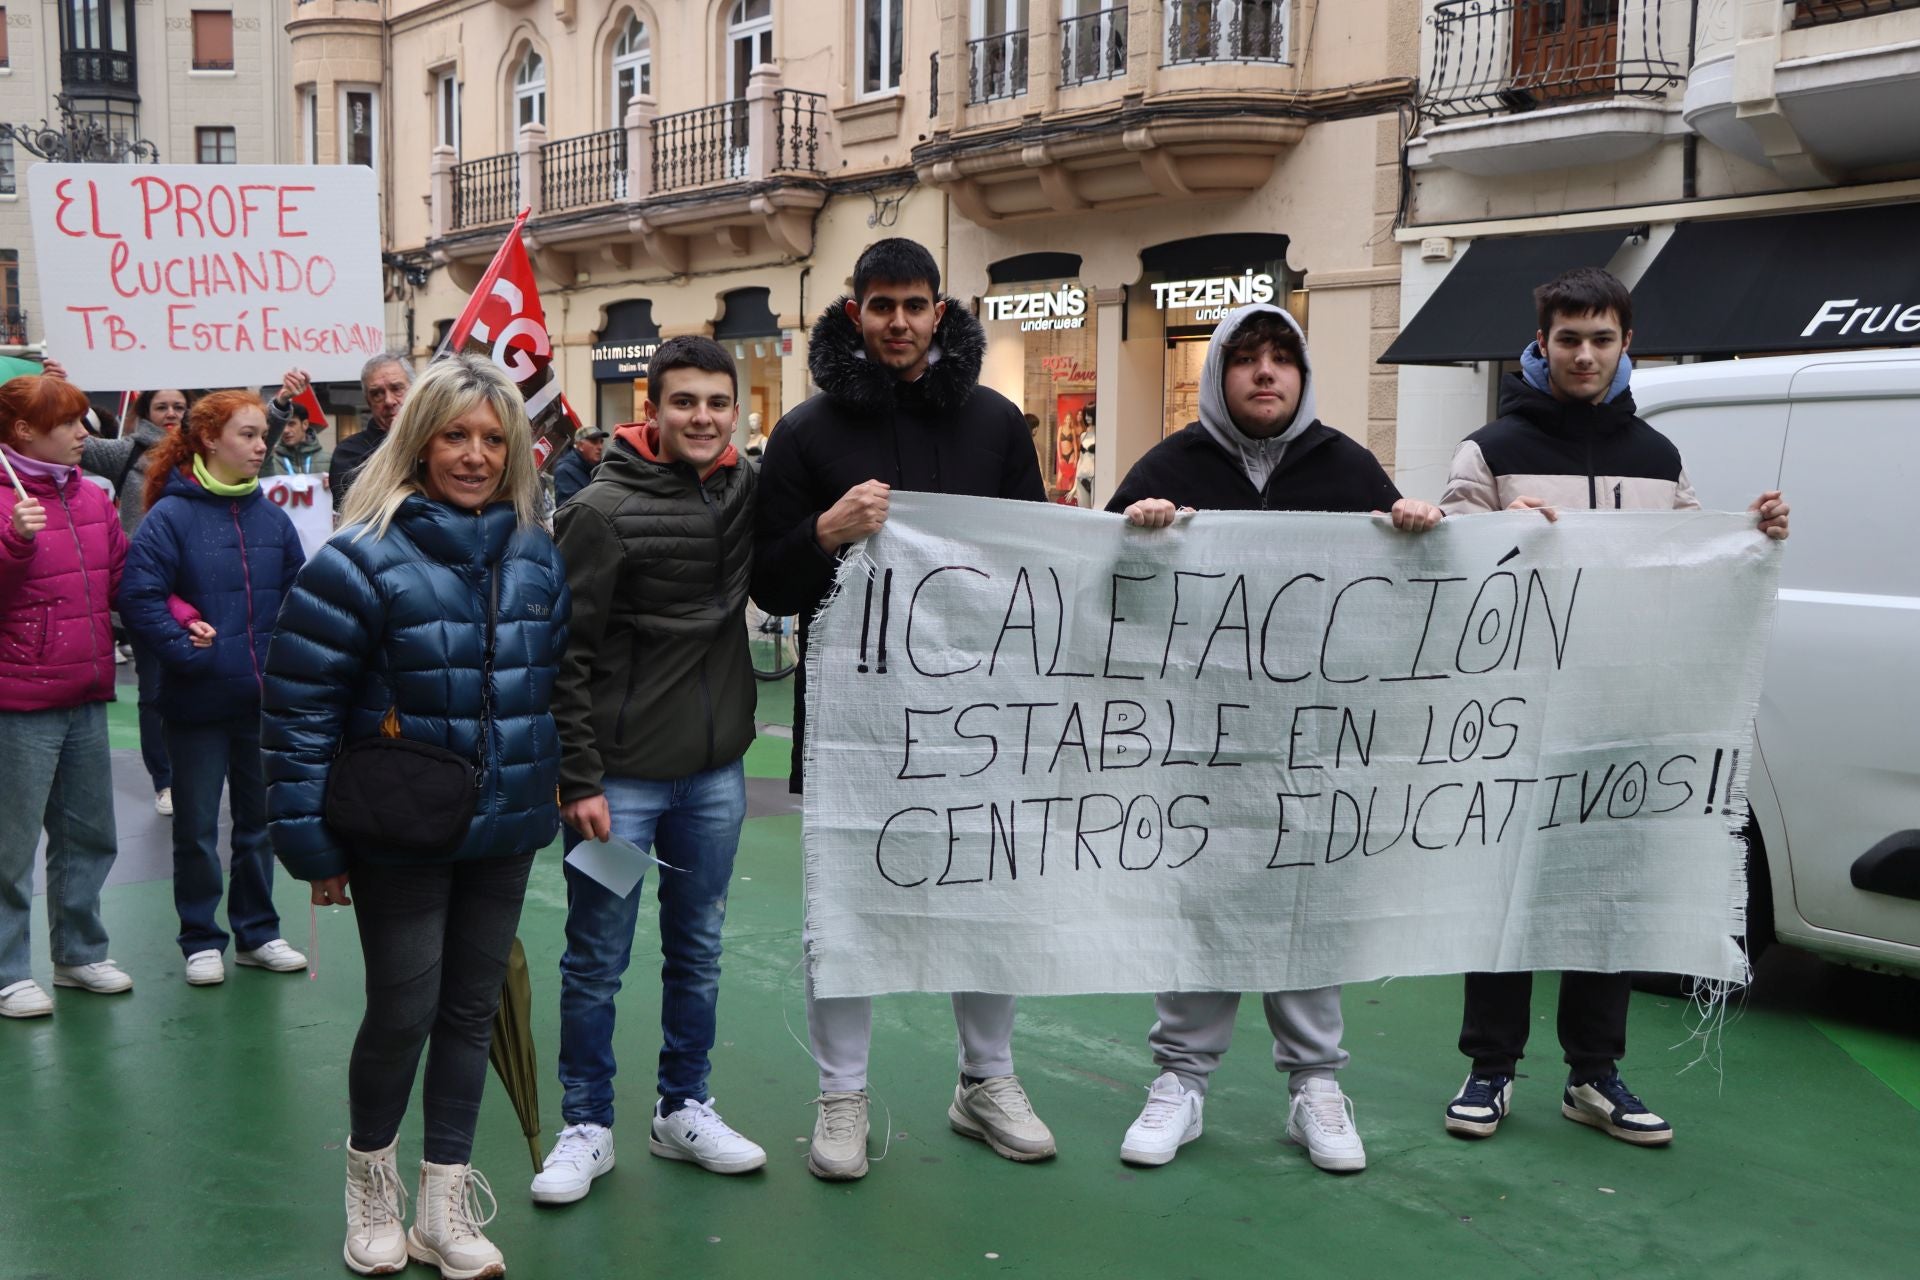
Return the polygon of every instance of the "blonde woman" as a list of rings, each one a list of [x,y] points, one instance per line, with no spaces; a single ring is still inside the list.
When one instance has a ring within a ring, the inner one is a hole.
[[[505,1274],[501,1252],[484,1236],[492,1193],[469,1162],[495,1009],[533,858],[557,833],[558,736],[548,707],[570,615],[564,568],[539,520],[541,497],[522,400],[509,379],[486,360],[459,355],[433,364],[411,391],[388,439],[359,474],[336,534],[304,567],[282,612],[266,665],[263,733],[274,849],[291,875],[311,883],[313,903],[354,906],[365,960],[367,1008],[350,1060],[346,1263],[360,1275],[399,1272],[411,1257],[459,1279]],[[458,805],[408,805],[420,789],[397,784],[361,801],[379,812],[343,812],[328,794],[328,773],[348,767],[356,753],[397,737],[406,746],[465,762],[475,780]],[[403,1232],[406,1199],[397,1174],[396,1137],[423,1048],[428,1049],[424,1090],[425,1134],[415,1224]],[[471,824],[437,837],[434,828],[471,803]]]

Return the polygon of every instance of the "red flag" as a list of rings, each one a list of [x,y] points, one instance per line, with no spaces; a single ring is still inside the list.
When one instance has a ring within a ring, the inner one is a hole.
[[[552,351],[531,263],[519,233],[531,210],[522,210],[461,314],[450,329],[439,355],[463,352],[486,356],[513,378],[522,394],[533,430],[535,461],[544,472],[550,472],[570,445],[580,422],[565,398],[552,367]]]
[[[327,429],[329,424],[316,393],[310,383],[300,394],[293,397],[291,402],[301,406],[306,410],[310,431],[317,432]]]

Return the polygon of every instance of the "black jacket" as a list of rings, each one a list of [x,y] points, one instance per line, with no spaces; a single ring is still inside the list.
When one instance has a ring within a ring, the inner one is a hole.
[[[567,502],[594,479],[594,468],[580,452],[577,447],[568,447],[552,473],[554,493],[554,500],[556,507]]]
[[[563,750],[560,792],[562,803],[601,794],[605,775],[669,781],[729,764],[743,755],[754,738],[755,687],[743,614],[751,562],[755,472],[729,447],[703,479],[689,465],[663,461],[646,429],[629,425],[610,444],[595,479],[556,512],[556,537],[573,601],[569,647],[561,665],[553,702]]]
[[[761,464],[752,585],[753,599],[770,615],[798,615],[802,664],[796,678],[791,788],[801,789],[805,708],[804,657],[809,619],[833,584],[837,561],[815,542],[816,519],[855,485],[877,479],[901,490],[1045,502],[1036,451],[1020,410],[998,392],[977,385],[986,342],[983,326],[956,300],[949,298],[934,339],[941,355],[916,382],[902,383],[883,366],[866,360],[858,327],[846,317],[843,297],[827,307],[812,330],[808,367],[819,392],[783,416],[771,434]]]
[[[370,424],[359,432],[340,442],[333,453],[329,468],[329,485],[336,517],[344,510],[348,493],[359,471],[388,437],[388,431]]]
[[[1401,495],[1372,452],[1346,435],[1317,421],[1291,443],[1263,492],[1255,489],[1238,459],[1232,458],[1198,421],[1158,443],[1131,468],[1106,507],[1117,513],[1141,499],[1158,498],[1202,510],[1271,510],[1329,512],[1388,511]]]

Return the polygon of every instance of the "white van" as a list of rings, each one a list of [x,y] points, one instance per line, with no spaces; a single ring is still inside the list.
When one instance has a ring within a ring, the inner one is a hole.
[[[1756,725],[1757,749],[1749,789],[1757,832],[1750,900],[1755,955],[1767,943],[1766,919],[1779,940],[1843,963],[1920,976],[1920,351],[1864,351],[1717,362],[1636,371],[1632,389],[1642,417],[1676,443],[1704,507],[1740,511],[1762,490],[1781,489],[1792,508],[1792,533],[1783,562],[1778,613]]]

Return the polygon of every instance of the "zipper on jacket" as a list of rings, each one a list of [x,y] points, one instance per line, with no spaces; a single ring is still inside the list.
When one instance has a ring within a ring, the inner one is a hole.
[[[616,748],[625,746],[627,739],[628,712],[634,693],[641,664],[642,635],[636,630],[632,647],[633,651],[629,665],[629,678],[616,721],[614,743]]]
[[[243,529],[238,516],[238,502],[231,502],[230,512],[238,540],[247,604],[247,650],[254,672],[257,686],[264,694],[264,685],[257,654],[255,635],[255,623],[248,551]]]
[[[707,747],[706,770],[715,768],[716,740],[715,713],[707,665],[702,662],[700,682],[705,710]]]
[[[1589,490],[1589,510],[1598,510],[1597,477],[1595,473],[1595,467],[1593,451],[1592,432],[1590,427],[1585,437],[1587,478]]]
[[[498,774],[495,758],[495,739],[491,731],[492,699],[496,651],[498,582],[499,566],[490,567],[486,575],[487,587],[485,602],[486,631],[482,673],[483,684],[481,717],[482,767],[476,785],[484,789],[486,779]]]
[[[1617,482],[1614,487],[1613,492],[1613,505],[1615,510],[1622,510],[1623,482]]]
[[[97,632],[92,605],[90,576],[87,567],[84,545],[64,490],[56,486],[55,491],[65,514],[69,532],[75,543],[76,554],[82,578],[83,592],[86,596],[90,654],[97,652]],[[110,675],[107,693],[112,696],[112,680]],[[27,496],[23,488],[20,496]]]
[[[725,535],[720,512],[707,490],[705,481],[696,475],[696,486],[713,521],[716,558],[713,585],[713,596],[716,609],[724,615],[726,608],[723,586],[725,571]],[[708,662],[704,656],[701,665],[701,684],[706,722],[706,734],[708,751],[706,769],[714,768],[716,728]]]

